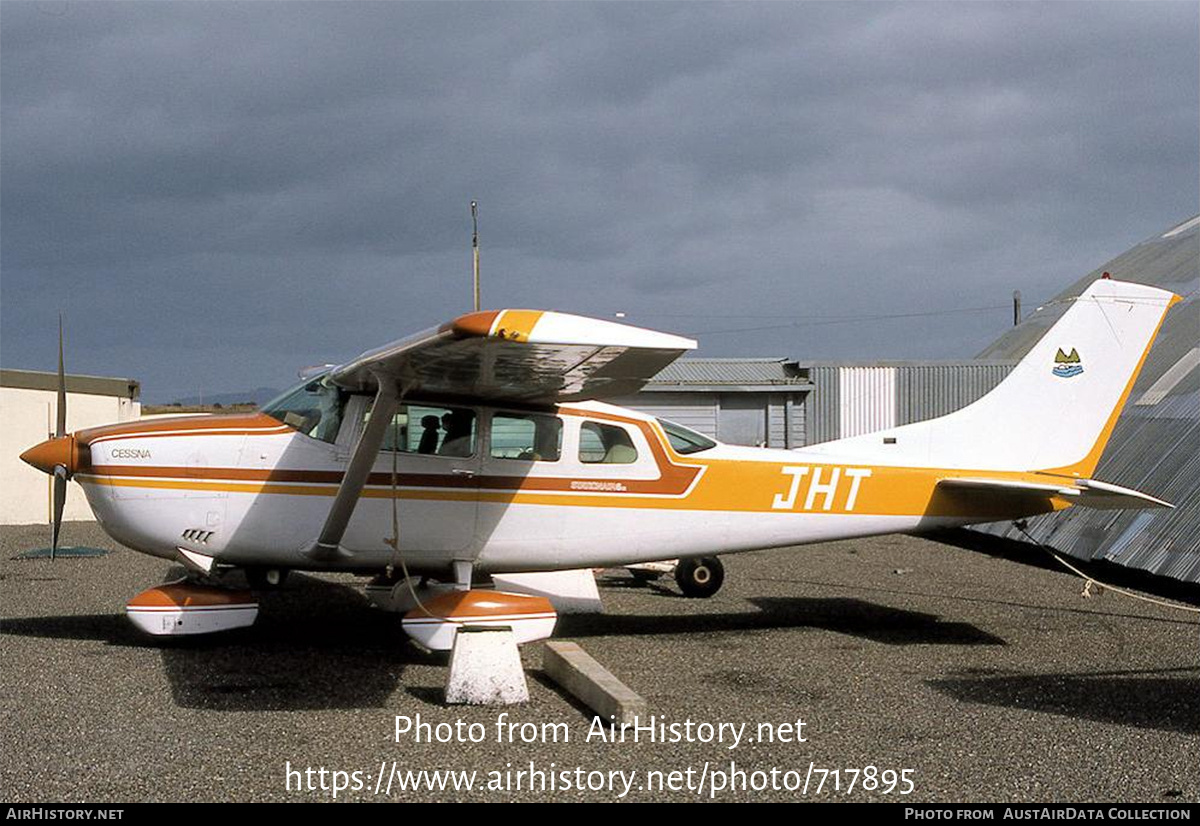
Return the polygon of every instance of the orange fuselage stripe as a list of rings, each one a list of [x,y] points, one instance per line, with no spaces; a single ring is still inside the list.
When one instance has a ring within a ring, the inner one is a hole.
[[[652,492],[652,483],[642,480],[483,476],[472,479],[400,474],[395,495],[400,499],[639,509],[773,513],[800,512],[849,515],[992,516],[999,518],[1030,511],[1028,498],[1016,507],[1002,497],[990,504],[936,487],[941,478],[964,476],[1046,482],[1046,477],[1035,474],[845,465],[708,460],[705,471],[691,492]],[[286,481],[271,477],[270,471],[205,469],[205,479],[190,478],[186,468],[139,469],[138,475],[124,473],[128,468],[111,466],[102,474],[78,475],[81,482],[117,487],[330,497],[337,493],[341,473],[292,471]],[[390,474],[373,474],[362,498],[391,498]],[[1067,505],[1066,500],[1047,497],[1041,510],[1049,511]]]

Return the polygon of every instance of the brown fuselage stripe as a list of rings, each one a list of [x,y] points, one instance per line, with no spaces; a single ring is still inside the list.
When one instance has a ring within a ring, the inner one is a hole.
[[[745,501],[745,491],[776,489],[779,465],[774,462],[750,463],[677,455],[656,423],[607,412],[564,406],[556,409],[560,415],[611,421],[638,428],[643,434],[661,478],[646,480],[600,477],[534,477],[520,474],[454,475],[448,472],[397,474],[395,491],[391,473],[370,473],[362,497],[441,501],[519,503],[537,505],[558,505],[569,494],[572,504],[600,507],[668,507],[699,511],[725,510],[775,512],[768,499]],[[134,487],[309,496],[334,496],[345,475],[339,470],[320,470],[107,465],[94,468],[90,482],[115,487]],[[893,492],[866,512],[877,515],[990,516],[997,519],[1058,509],[1067,503],[1049,497],[1039,505],[1014,507],[1001,503],[989,506],[937,490],[937,479],[946,472],[928,468],[914,469],[891,468]],[[251,433],[278,435],[279,423],[267,416],[254,419],[274,432],[258,428]],[[141,438],[146,434],[127,424],[111,437]],[[697,485],[702,473],[719,473],[714,486]],[[736,484],[722,471],[742,465]],[[1012,474],[980,471],[971,475],[1008,477]],[[228,430],[232,416],[209,430]],[[181,429],[179,420],[172,420],[173,431],[160,434],[173,436]],[[799,461],[812,464],[815,457],[796,457]],[[533,466],[554,469],[552,462]]]
[[[602,478],[556,478],[498,475],[457,476],[446,474],[398,473],[396,479],[397,486],[436,489],[550,491],[590,492],[665,495],[682,495],[700,472],[701,468],[693,468],[688,472],[671,475],[670,479],[639,480]],[[193,479],[209,481],[235,481],[265,483],[323,485],[337,486],[341,484],[344,475],[341,471],[271,470],[236,468],[199,468],[106,465],[89,468],[91,474],[104,477],[141,479]],[[386,473],[371,473],[365,484],[375,486],[391,486],[392,474]],[[619,489],[609,487],[619,485]]]
[[[144,437],[159,433],[171,436],[180,431],[233,430],[249,433],[259,432],[266,429],[278,429],[283,423],[265,414],[259,413],[253,415],[237,414],[171,417],[158,420],[143,420],[100,426],[79,431],[74,435],[82,442],[89,443],[93,440],[118,436],[127,438]]]
[[[662,440],[649,423],[607,413],[574,408],[559,408],[561,414],[618,422],[635,427],[642,431],[660,474],[658,479],[644,480],[606,477],[562,478],[531,477],[526,475],[492,475],[456,476],[440,473],[400,473],[396,481],[399,486],[437,489],[568,492],[671,496],[680,496],[688,490],[703,471],[702,465],[676,465],[663,448]],[[340,485],[345,474],[341,471],[320,471],[316,470],[145,466],[121,465],[95,465],[88,469],[97,476],[156,479],[188,479],[312,485]],[[173,432],[149,433],[135,429],[130,425],[111,426],[109,435],[136,438],[179,435]],[[392,485],[391,473],[371,473],[366,485],[383,486]],[[217,418],[225,419],[227,428],[235,420],[246,422],[246,417],[211,417],[187,421],[190,430],[192,421],[207,422]],[[281,423],[267,416],[259,416],[252,420],[277,428]],[[260,429],[244,431],[249,434],[262,433]],[[176,432],[181,420],[174,419]]]
[[[140,439],[183,437],[258,435],[263,436],[288,435],[294,431],[278,425],[273,430],[256,429],[224,429],[218,432],[209,431],[197,432],[178,431],[147,433],[140,432],[103,437],[90,437],[86,446],[102,444],[108,442],[135,438]]]

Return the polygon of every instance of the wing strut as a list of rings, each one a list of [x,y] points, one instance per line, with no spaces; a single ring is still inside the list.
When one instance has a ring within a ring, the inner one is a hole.
[[[315,546],[310,555],[316,559],[338,556],[340,543],[357,504],[359,497],[377,457],[388,428],[397,409],[399,400],[395,383],[386,377],[378,376],[378,389],[368,422],[359,438],[330,511]]]

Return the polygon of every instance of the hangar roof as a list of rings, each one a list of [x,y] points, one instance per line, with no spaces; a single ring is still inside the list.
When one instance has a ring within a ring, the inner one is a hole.
[[[778,391],[788,392],[812,388],[807,373],[795,362],[780,358],[688,358],[675,361],[661,371],[644,387],[643,391],[685,390],[690,391]]]
[[[67,392],[74,393],[136,399],[140,396],[140,382],[131,379],[68,374],[65,376]],[[57,390],[58,384],[57,373],[15,369],[0,369],[0,387],[9,388],[53,391]]]

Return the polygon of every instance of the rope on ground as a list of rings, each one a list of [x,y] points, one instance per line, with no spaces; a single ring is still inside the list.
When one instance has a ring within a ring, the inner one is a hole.
[[[1050,547],[1037,540],[1027,531],[1024,521],[1013,521],[1013,526],[1023,534],[1031,543],[1044,550],[1060,564],[1086,581],[1080,596],[1087,598],[1092,597],[1091,588],[1093,584],[1105,589],[1111,590],[1134,599],[1174,609],[1192,613],[1200,613],[1200,608],[1189,606],[1145,596],[1098,580],[1088,575],[1069,563]]]

